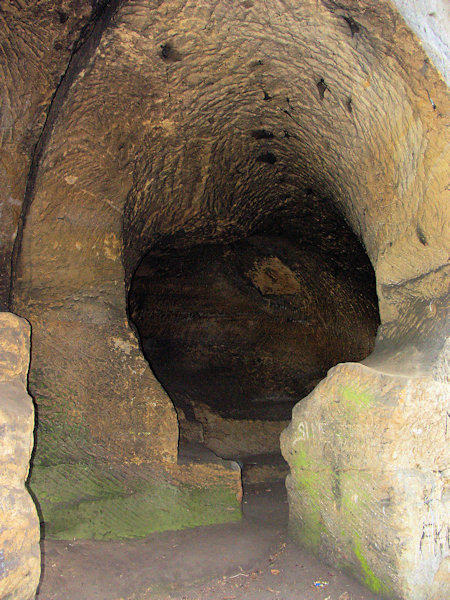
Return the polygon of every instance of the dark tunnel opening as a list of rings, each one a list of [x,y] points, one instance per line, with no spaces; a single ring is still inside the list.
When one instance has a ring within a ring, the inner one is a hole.
[[[221,456],[228,458],[278,451],[280,431],[290,419],[293,406],[310,393],[331,367],[341,362],[359,362],[373,350],[379,319],[374,271],[365,250],[332,201],[319,197],[309,188],[298,202],[288,198],[251,228],[248,237],[203,242],[188,243],[182,232],[167,238],[143,257],[132,279],[129,296],[129,314],[139,333],[144,353],[153,371],[172,400],[178,415],[181,442],[203,442]]]
[[[371,596],[411,600],[444,597],[448,562],[448,346],[447,141],[448,89],[426,46],[444,13],[423,11],[418,30],[409,17],[420,14],[403,1],[205,2],[172,0],[150,3],[131,0],[11,2],[0,9],[2,86],[0,125],[0,300],[11,313],[1,314],[0,382],[6,399],[0,408],[0,437],[5,438],[1,479],[0,597],[34,598],[43,554],[40,598],[138,598],[166,594],[219,600],[246,596],[244,584],[257,586],[264,597],[307,598],[314,582],[329,598],[370,597],[334,574],[342,569],[370,589]],[[317,571],[303,570],[311,554],[320,559]],[[33,403],[39,418],[32,459]],[[39,516],[24,483],[41,507]],[[205,592],[192,591],[200,580]]]

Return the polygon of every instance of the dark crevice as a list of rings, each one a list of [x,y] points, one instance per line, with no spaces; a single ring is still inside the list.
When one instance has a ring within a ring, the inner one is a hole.
[[[358,362],[372,351],[379,320],[374,271],[363,247],[331,200],[318,197],[310,190],[304,199],[285,203],[283,207],[272,211],[246,237],[232,241],[192,245],[178,236],[167,238],[143,257],[132,279],[128,302],[129,317],[138,331],[144,353],[153,371],[177,408],[188,420],[195,421],[197,406],[204,406],[224,419],[274,421],[289,419],[293,405],[307,395],[335,363],[348,361]]]

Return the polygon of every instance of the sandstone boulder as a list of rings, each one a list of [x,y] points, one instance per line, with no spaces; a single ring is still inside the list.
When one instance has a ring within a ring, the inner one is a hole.
[[[375,593],[402,600],[429,600],[446,597],[445,557],[449,555],[449,501],[448,388],[446,383],[426,376],[411,377],[380,372],[361,364],[346,363],[336,366],[311,394],[294,408],[292,422],[282,435],[282,451],[291,468],[287,481],[290,506],[290,530],[299,543],[332,564],[350,571]]]
[[[29,357],[29,326],[26,321],[11,313],[0,313],[0,524],[0,598],[7,598],[11,600],[30,600],[34,598],[40,575],[39,525],[36,508],[25,486],[33,443],[34,415],[33,405],[26,388]]]

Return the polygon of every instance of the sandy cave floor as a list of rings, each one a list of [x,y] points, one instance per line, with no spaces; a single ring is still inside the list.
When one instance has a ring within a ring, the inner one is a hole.
[[[285,487],[282,482],[246,485],[243,507],[244,517],[241,522],[186,530],[160,533],[138,540],[106,541],[81,540],[72,542],[49,540],[42,541],[43,561],[43,573],[37,600],[279,600],[378,600],[376,596],[342,573],[323,564],[299,549],[289,538],[287,532],[287,519],[288,513]],[[325,582],[324,587],[317,587],[314,582]]]

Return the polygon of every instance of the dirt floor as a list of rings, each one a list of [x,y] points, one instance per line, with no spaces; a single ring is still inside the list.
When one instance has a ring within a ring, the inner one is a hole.
[[[84,540],[71,542],[43,540],[43,574],[37,600],[299,600],[374,600],[378,598],[342,573],[323,564],[303,552],[289,539],[286,528],[288,512],[284,482],[246,486],[243,506],[244,516],[241,522],[152,535],[145,539],[121,541],[98,541]]]

